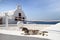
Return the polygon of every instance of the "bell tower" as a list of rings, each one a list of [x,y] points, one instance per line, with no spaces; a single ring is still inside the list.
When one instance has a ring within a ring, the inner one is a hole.
[[[16,9],[21,9],[22,10],[21,4],[20,6],[18,3]]]
[[[15,18],[15,21],[25,21],[25,15],[22,9],[21,5],[17,5],[16,8],[16,10],[14,14]]]

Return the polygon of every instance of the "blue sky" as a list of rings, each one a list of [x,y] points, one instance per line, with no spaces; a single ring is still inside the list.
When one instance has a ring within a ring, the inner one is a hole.
[[[16,8],[16,4],[18,4],[22,5],[22,8],[25,13],[25,15],[26,15],[28,20],[60,20],[60,0],[0,0],[0,12],[3,11],[12,10]]]

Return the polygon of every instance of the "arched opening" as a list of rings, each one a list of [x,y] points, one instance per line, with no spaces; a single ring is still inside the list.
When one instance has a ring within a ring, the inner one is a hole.
[[[22,17],[21,13],[18,13],[18,17],[15,17],[15,21],[22,21],[21,18],[22,20],[21,15]]]
[[[25,19],[26,18],[21,16],[23,15],[20,13],[18,13],[18,17],[15,17],[15,21],[24,21]]]
[[[19,15],[20,18],[22,16],[20,12]]]
[[[2,24],[2,16],[0,19],[0,24]]]

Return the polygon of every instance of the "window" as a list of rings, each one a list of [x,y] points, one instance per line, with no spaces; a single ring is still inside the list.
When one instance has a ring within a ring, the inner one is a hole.
[[[21,13],[19,13],[19,16],[21,16]]]
[[[25,19],[25,17],[22,18]]]

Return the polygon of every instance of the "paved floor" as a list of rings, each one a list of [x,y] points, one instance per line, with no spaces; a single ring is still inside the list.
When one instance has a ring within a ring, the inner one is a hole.
[[[41,38],[31,37],[21,36],[17,36],[4,34],[0,34],[0,40],[49,40],[51,39]]]

